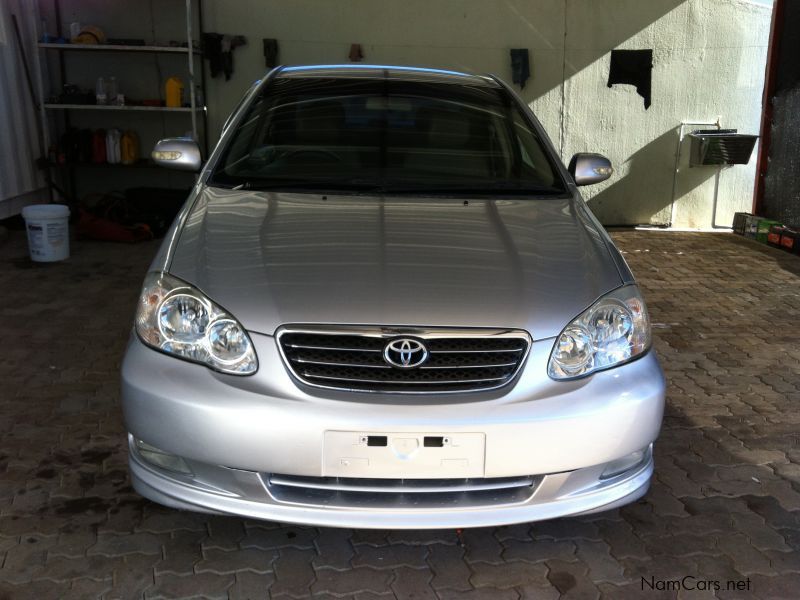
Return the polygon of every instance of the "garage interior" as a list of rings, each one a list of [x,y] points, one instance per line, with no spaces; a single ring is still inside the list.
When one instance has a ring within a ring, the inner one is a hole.
[[[0,367],[0,598],[492,598],[795,598],[800,587],[800,391],[800,203],[795,165],[800,132],[795,110],[800,70],[797,53],[800,8],[788,0],[503,0],[415,0],[181,1],[5,0],[0,6],[0,118],[7,148],[0,152],[0,273],[2,340]],[[585,200],[629,262],[649,307],[655,343],[669,385],[665,421],[655,449],[656,473],[647,496],[630,505],[597,514],[494,528],[422,531],[316,528],[172,510],[147,501],[131,490],[127,469],[127,440],[119,403],[119,372],[142,279],[195,176],[157,168],[147,157],[157,139],[189,134],[209,153],[242,94],[273,65],[350,63],[410,65],[499,75],[532,107],[565,163],[575,152],[599,152],[610,158],[616,173],[606,182],[582,190]],[[69,259],[50,263],[31,261],[21,208],[52,201],[71,207]],[[513,67],[511,50],[526,50],[530,71]],[[170,78],[183,84],[183,99],[169,107]],[[712,582],[740,584],[735,590],[715,590]],[[100,88],[117,103],[96,104]],[[695,586],[676,592],[674,580]]]

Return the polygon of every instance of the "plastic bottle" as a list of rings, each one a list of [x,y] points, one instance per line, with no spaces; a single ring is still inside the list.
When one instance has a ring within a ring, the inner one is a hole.
[[[121,160],[121,132],[117,129],[108,129],[106,136],[106,159],[109,164],[118,164]]]
[[[184,85],[181,79],[173,76],[168,79],[165,84],[165,90],[166,106],[175,108],[183,106],[182,105]]]
[[[96,104],[103,105],[107,104],[107,98],[105,82],[103,77],[98,77],[96,83]]]
[[[106,83],[106,93],[107,103],[111,105],[117,105],[117,97],[118,93],[117,88],[117,82],[115,77],[111,76]]]
[[[121,163],[127,165],[132,165],[139,161],[139,147],[138,136],[134,131],[128,130],[123,135],[121,141]]]
[[[106,133],[104,129],[99,129],[94,132],[92,140],[92,162],[98,164],[106,163]]]
[[[47,20],[43,18],[41,20],[41,27],[42,35],[40,39],[41,43],[48,43],[52,42],[52,38],[47,30]]]

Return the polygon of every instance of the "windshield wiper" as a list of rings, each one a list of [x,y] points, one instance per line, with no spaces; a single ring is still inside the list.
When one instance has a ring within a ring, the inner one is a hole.
[[[461,195],[465,194],[488,195],[494,194],[533,195],[560,195],[565,193],[564,189],[547,186],[525,185],[504,181],[485,184],[443,185],[395,186],[383,186],[375,191],[384,194],[388,195],[399,194],[457,194]]]
[[[305,191],[322,193],[331,192],[345,192],[357,194],[392,195],[491,195],[495,194],[510,195],[543,196],[561,195],[565,193],[564,189],[547,186],[526,185],[506,181],[458,185],[446,184],[411,185],[385,184],[365,179],[334,179],[326,180],[288,179],[259,179],[247,180],[237,185],[220,182],[210,182],[234,190],[261,191]]]
[[[355,192],[371,191],[376,187],[375,183],[360,182],[356,180],[341,180],[337,179],[327,180],[292,179],[260,179],[245,181],[236,185],[232,185],[220,182],[211,182],[212,185],[220,185],[235,190],[260,191],[275,191],[298,190],[320,192],[330,192],[334,191]]]

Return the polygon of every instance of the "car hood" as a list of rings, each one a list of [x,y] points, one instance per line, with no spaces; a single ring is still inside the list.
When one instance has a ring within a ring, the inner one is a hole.
[[[271,335],[283,324],[352,324],[522,328],[539,340],[558,335],[565,325],[601,295],[621,285],[622,279],[599,228],[572,199],[460,199],[322,195],[245,191],[205,188],[196,200],[173,247],[168,272],[196,286],[236,317],[248,330]]]

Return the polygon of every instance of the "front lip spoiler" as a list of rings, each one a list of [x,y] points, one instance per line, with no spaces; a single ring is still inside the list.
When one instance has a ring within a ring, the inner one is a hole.
[[[141,495],[161,504],[178,509],[314,526],[387,529],[428,529],[496,526],[606,511],[631,502],[641,497],[647,492],[654,469],[653,456],[626,478],[594,492],[558,498],[548,502],[478,508],[427,510],[360,510],[356,508],[320,508],[268,502],[260,502],[208,492],[165,477],[148,467],[130,454],[130,470],[133,487]]]

